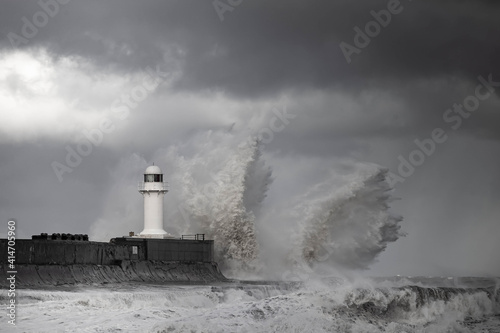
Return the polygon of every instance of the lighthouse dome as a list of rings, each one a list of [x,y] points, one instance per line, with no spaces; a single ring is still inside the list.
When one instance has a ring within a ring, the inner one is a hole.
[[[145,174],[162,174],[162,173],[161,169],[157,166],[155,165],[151,165],[153,166],[150,166],[146,169]]]

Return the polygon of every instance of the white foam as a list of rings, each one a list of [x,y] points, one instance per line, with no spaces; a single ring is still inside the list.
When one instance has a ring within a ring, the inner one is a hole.
[[[155,332],[159,331],[194,332],[359,332],[478,332],[480,327],[500,327],[498,304],[481,289],[471,292],[450,288],[444,299],[428,297],[419,303],[418,294],[436,294],[432,289],[393,288],[375,285],[368,281],[357,281],[355,285],[348,283],[339,283],[324,285],[317,283],[296,290],[272,285],[265,286],[250,284],[207,286],[160,286],[127,284],[102,287],[83,287],[70,291],[47,290],[19,290],[18,325],[13,331],[54,332],[60,331],[83,332]],[[0,320],[5,320],[6,312],[1,312]],[[8,299],[3,292],[1,300]]]

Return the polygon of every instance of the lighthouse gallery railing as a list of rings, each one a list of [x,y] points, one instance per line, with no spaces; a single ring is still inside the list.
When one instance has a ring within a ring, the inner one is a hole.
[[[163,190],[167,190],[168,192],[168,183],[166,182],[158,183],[160,182],[140,182],[138,185],[138,189],[139,191],[158,190],[162,191]]]

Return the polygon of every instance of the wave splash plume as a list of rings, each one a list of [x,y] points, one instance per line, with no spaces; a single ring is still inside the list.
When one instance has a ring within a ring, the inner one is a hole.
[[[300,230],[296,238],[297,247],[303,259],[311,265],[318,263],[322,263],[344,268],[367,268],[375,259],[378,254],[384,250],[390,242],[394,242],[403,235],[400,231],[401,216],[394,215],[390,211],[389,203],[393,200],[390,187],[386,179],[388,170],[372,165],[357,176],[350,184],[339,189],[334,188],[331,183],[326,182],[313,188],[301,202],[296,209],[296,214],[301,216]]]
[[[185,199],[183,208],[188,212],[191,222],[196,230],[201,229],[210,238],[214,238],[216,245],[216,257],[223,267],[235,269],[250,269],[258,258],[259,254],[259,247],[256,234],[256,220],[259,215],[262,203],[266,195],[267,190],[272,181],[271,170],[262,160],[262,156],[257,141],[233,147],[234,151],[215,168],[202,170],[205,165],[217,162],[198,158],[190,160],[182,160],[182,168],[184,172],[182,178],[183,198]]]
[[[386,180],[387,170],[377,165],[350,161],[313,163],[303,159],[303,173],[292,174],[296,169],[282,166],[279,173],[275,173],[266,160],[280,163],[280,158],[265,152],[257,140],[247,139],[240,133],[221,131],[209,131],[195,135],[192,139],[156,151],[153,161],[165,166],[165,176],[170,185],[170,191],[165,200],[165,228],[172,234],[184,234],[205,233],[207,237],[215,240],[215,256],[225,274],[235,277],[247,276],[286,279],[286,272],[304,270],[309,272],[329,274],[328,269],[366,269],[388,245],[402,236],[399,224],[402,218],[391,213],[389,207],[392,197],[391,188]],[[142,203],[135,189],[134,175],[141,174],[149,163],[137,154],[132,154],[129,158],[122,161],[112,176],[115,182],[102,215],[91,228],[92,239],[107,240],[124,228],[140,231],[142,227]],[[294,192],[287,190],[287,184],[297,185]],[[307,177],[311,173],[319,176],[313,180]],[[320,166],[321,170],[311,170],[311,165]],[[119,198],[115,197],[117,192],[124,194]],[[291,159],[294,164],[302,161]],[[123,202],[131,203],[124,207]]]

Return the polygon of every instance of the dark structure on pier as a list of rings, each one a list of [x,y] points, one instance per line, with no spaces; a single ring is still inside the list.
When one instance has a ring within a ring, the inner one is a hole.
[[[214,260],[214,241],[205,239],[204,235],[190,235],[177,239],[162,239],[131,237],[124,237],[114,238],[107,242],[97,242],[89,241],[87,235],[58,234],[44,234],[32,236],[32,239],[19,239],[15,241],[15,266],[18,273],[17,279],[20,286],[37,286],[82,283],[111,283],[137,281],[160,283],[167,282],[181,282],[200,283],[227,280],[222,274]],[[8,243],[6,239],[0,239],[0,256],[7,258]],[[0,265],[2,272],[7,271],[4,261]],[[3,279],[0,284],[5,284]]]
[[[213,255],[214,251],[214,241],[195,237],[191,239],[161,239],[126,237],[114,238],[108,243],[104,242],[94,242],[88,241],[88,235],[54,234],[33,235],[31,240],[27,239],[20,239],[16,241],[16,264],[25,264],[51,265],[56,264],[64,265],[73,264],[85,264],[108,265],[119,264],[123,261],[144,261],[149,260],[187,262],[210,262],[214,261]],[[6,239],[0,239],[0,253],[6,258],[7,243]]]

